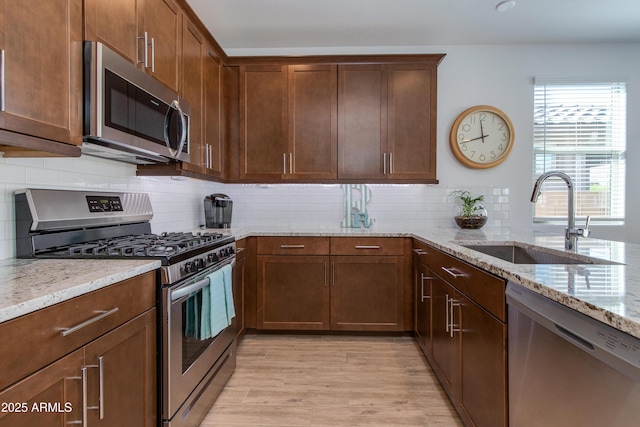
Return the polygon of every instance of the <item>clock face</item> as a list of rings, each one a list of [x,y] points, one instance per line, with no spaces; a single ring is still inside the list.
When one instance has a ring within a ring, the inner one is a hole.
[[[514,133],[512,124],[508,117],[501,111],[493,107],[487,106],[477,106],[469,109],[460,114],[452,126],[450,137],[450,142],[453,153],[463,164],[475,168],[487,168],[495,166],[505,160],[512,148],[514,139]]]

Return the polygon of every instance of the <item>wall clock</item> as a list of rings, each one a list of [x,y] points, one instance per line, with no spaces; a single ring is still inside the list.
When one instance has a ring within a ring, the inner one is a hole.
[[[453,123],[450,134],[450,144],[453,153],[459,161],[469,167],[482,169],[493,167],[503,162],[508,156],[514,144],[515,133],[512,123],[507,115],[497,108],[486,105],[479,105],[467,109],[460,114]]]

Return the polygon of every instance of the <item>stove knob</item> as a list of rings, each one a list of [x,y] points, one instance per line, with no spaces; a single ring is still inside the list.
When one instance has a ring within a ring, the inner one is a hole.
[[[212,263],[218,261],[219,259],[218,255],[214,253],[212,253],[208,255],[208,261]]]
[[[195,261],[197,270],[201,270],[205,268],[206,264],[206,259],[204,258],[202,258]]]
[[[229,255],[233,255],[235,252],[234,248],[233,247],[229,247],[228,249],[228,253]]]
[[[184,265],[184,269],[185,273],[192,273],[196,271],[196,266],[194,262],[186,262]]]

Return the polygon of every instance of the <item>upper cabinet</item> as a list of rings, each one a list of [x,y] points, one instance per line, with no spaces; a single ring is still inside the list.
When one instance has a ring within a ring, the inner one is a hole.
[[[239,138],[238,179],[242,181],[355,182],[409,182],[436,183],[436,118],[437,66],[444,55],[422,55],[405,58],[396,56],[374,57],[316,57],[288,59],[308,64],[287,64],[286,59],[270,58],[255,59],[260,65],[250,63],[251,59],[243,59],[239,67]],[[332,60],[345,62],[327,63]]]
[[[336,65],[257,65],[240,67],[240,179],[264,180],[330,180],[336,178],[337,162],[337,79]]]
[[[0,85],[0,149],[6,157],[15,156],[55,154],[69,156],[79,156],[82,139],[81,117],[82,83],[82,0],[73,0],[62,2],[27,0],[19,2],[0,0],[0,57],[2,72],[2,81]]]
[[[344,65],[339,67],[339,108],[339,165],[338,178],[350,180],[418,180],[428,182],[436,182],[436,94],[437,90],[435,73],[437,64],[388,64]]]
[[[177,3],[172,0],[120,0],[115,2],[108,0],[85,0],[85,39],[101,41],[177,92],[179,88],[179,73],[181,61],[181,37],[182,13]]]

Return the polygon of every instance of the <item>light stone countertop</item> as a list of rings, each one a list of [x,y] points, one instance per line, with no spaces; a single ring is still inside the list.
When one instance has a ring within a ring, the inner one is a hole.
[[[222,232],[232,233],[239,239],[252,236],[335,236],[412,237],[496,275],[519,284],[640,339],[640,245],[589,238],[579,240],[577,254],[622,263],[617,265],[580,264],[576,265],[520,265],[507,262],[464,247],[458,243],[518,242],[563,251],[564,240],[562,236],[509,229],[495,229],[467,230],[439,228],[410,229],[386,228],[377,224],[370,229],[318,228],[234,228]],[[0,260],[0,322],[5,321],[160,267],[160,261],[128,260]]]
[[[160,267],[160,261],[140,260],[92,260],[80,259],[72,260],[50,259],[35,260],[31,259],[8,259],[0,261],[0,323],[113,284],[156,269]]]

